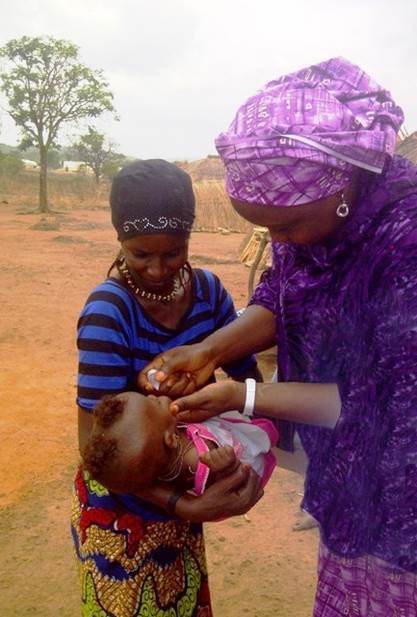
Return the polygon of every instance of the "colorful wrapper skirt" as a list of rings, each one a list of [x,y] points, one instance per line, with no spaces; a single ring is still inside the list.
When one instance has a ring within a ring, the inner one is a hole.
[[[318,574],[318,583],[313,617],[417,617],[417,575],[411,572],[401,570],[380,559],[370,555],[352,559],[341,557],[332,552],[321,542],[319,551]]]
[[[81,584],[81,616],[87,617],[212,617],[206,567],[204,544],[201,525],[170,518],[149,504],[131,497],[112,495],[103,487],[90,479],[87,473],[79,470],[76,478],[72,510],[72,532],[78,561]]]

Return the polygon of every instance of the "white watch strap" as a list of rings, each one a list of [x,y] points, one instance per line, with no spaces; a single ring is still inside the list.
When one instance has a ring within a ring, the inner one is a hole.
[[[246,392],[245,403],[243,411],[243,415],[247,417],[252,417],[254,412],[255,401],[256,391],[256,382],[254,378],[249,378],[245,380],[246,388]]]

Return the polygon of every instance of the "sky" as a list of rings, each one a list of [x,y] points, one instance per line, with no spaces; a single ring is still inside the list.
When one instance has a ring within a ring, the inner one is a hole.
[[[340,55],[357,64],[390,91],[405,113],[405,126],[409,133],[417,129],[417,0],[250,0],[117,0],[0,0],[3,18],[0,27],[0,45],[13,38],[44,35],[70,40],[79,46],[81,59],[89,68],[102,69],[113,93],[119,121],[108,115],[95,122],[96,126],[108,135],[122,153],[141,158],[157,158],[194,160],[215,153],[214,138],[229,125],[238,107],[267,82],[285,73]],[[16,145],[20,134],[4,109],[0,109],[0,142]],[[77,131],[85,130],[85,126],[64,128],[60,136],[61,144],[69,143]]]

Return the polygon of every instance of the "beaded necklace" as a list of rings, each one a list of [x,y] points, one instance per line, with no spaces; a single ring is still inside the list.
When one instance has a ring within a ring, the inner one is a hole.
[[[175,279],[173,285],[173,290],[168,294],[158,294],[141,289],[135,282],[125,262],[124,258],[121,258],[116,261],[116,266],[119,273],[125,281],[130,290],[134,293],[135,296],[148,300],[167,303],[173,300],[177,295],[180,288],[178,278]]]

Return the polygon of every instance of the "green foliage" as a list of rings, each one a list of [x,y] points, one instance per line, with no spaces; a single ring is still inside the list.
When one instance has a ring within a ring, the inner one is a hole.
[[[13,154],[8,154],[0,152],[0,175],[4,177],[16,176],[22,171],[24,170],[24,164],[22,160],[17,156]]]
[[[121,166],[121,159],[118,159],[114,158],[114,159],[104,162],[102,170],[102,174],[107,180],[112,181],[114,177],[118,172]]]
[[[39,151],[34,145],[24,149],[21,146],[15,147],[0,143],[0,152],[12,154],[21,159],[21,158],[33,161],[39,165],[40,160]],[[61,167],[62,161],[71,158],[66,156],[65,149],[56,147],[57,148],[49,148],[47,156],[47,162],[48,168],[56,169]]]
[[[20,157],[22,156],[21,152],[18,147],[12,146],[2,143],[0,143],[0,152],[4,154],[15,154],[15,155]]]
[[[93,70],[80,63],[78,56],[78,47],[71,42],[50,37],[24,37],[10,41],[0,49],[0,55],[5,61],[6,68],[0,73],[0,84],[8,102],[8,112],[20,129],[22,137],[22,146],[25,150],[31,145],[38,147],[41,170],[40,177],[40,205],[47,209],[46,196],[46,177],[47,155],[50,148],[56,144],[59,132],[63,124],[75,123],[84,118],[97,117],[105,111],[114,112],[113,97],[101,71]]]
[[[47,164],[48,168],[53,169],[57,169],[62,166],[61,165],[62,159],[62,155],[59,149],[55,148],[51,148],[48,150],[47,157]]]
[[[39,166],[39,149],[33,146],[29,146],[27,149],[23,149],[21,145],[18,146],[18,147],[14,149],[14,153],[22,158],[36,162]]]
[[[94,127],[88,126],[88,132],[80,137],[78,143],[74,144],[73,148],[77,153],[79,160],[83,161],[93,172],[97,183],[103,175],[109,178],[116,174],[120,166],[120,161],[123,157],[114,151],[114,144],[108,140],[105,134],[98,132]]]
[[[78,59],[78,47],[70,42],[49,37],[24,37],[10,41],[0,49],[0,55],[8,61],[8,69],[1,74],[2,88],[8,100],[10,114],[22,131],[23,137],[26,141],[25,145],[42,143],[48,147],[54,143],[63,122],[75,122],[86,117],[97,117],[105,110],[114,111],[112,100],[113,96],[104,80],[102,72],[92,70],[80,63]]]

